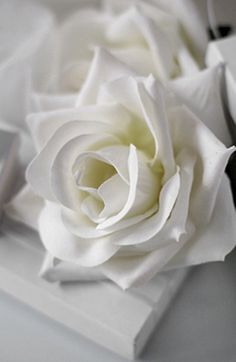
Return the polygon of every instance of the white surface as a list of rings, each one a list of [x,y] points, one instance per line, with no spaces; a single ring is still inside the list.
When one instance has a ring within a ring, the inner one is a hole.
[[[1,227],[3,233],[0,238],[0,289],[6,292],[53,319],[76,331],[119,354],[128,358],[132,358],[139,354],[153,329],[167,307],[173,295],[187,273],[183,269],[163,274],[153,279],[141,288],[125,292],[111,282],[107,282],[54,284],[49,283],[39,277],[38,273],[44,254],[41,244],[37,234],[19,225],[5,222]]]
[[[235,103],[236,95],[236,56],[235,58],[236,50],[236,35],[227,38],[211,42],[208,47],[206,58],[206,62],[207,66],[213,66],[219,63],[224,63],[226,67],[226,73],[225,71],[226,79],[226,88],[228,104],[231,115],[236,124],[236,101]]]
[[[227,258],[225,263],[213,263],[196,267],[186,281],[180,292],[154,333],[144,352],[138,361],[147,362],[235,362],[236,348],[235,340],[236,336],[236,290],[235,285],[236,263],[236,250]],[[63,327],[2,293],[0,293],[0,362],[126,362],[126,360],[98,346],[68,329]]]

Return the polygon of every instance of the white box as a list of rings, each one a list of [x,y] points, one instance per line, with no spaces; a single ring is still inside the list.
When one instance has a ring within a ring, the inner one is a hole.
[[[132,359],[138,356],[156,325],[167,308],[170,302],[188,272],[184,269],[161,274],[141,288],[137,288],[127,291],[123,291],[113,283],[109,281],[77,283],[51,284],[37,276],[44,256],[44,251],[37,234],[23,226],[4,219],[0,229],[0,289],[4,291],[38,311],[72,329],[93,341],[127,358]]]

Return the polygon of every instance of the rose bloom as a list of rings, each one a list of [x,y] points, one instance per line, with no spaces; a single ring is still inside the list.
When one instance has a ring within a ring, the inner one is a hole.
[[[28,121],[38,152],[26,171],[28,185],[8,207],[8,212],[14,217],[22,220],[37,229],[48,254],[42,275],[49,280],[71,280],[109,278],[123,288],[138,285],[150,279],[159,271],[214,260],[222,260],[235,244],[235,215],[229,183],[224,173],[225,166],[235,147],[227,148],[186,105],[195,104],[196,111],[208,117],[207,122],[211,123],[209,109],[198,109],[202,97],[207,101],[216,96],[216,88],[207,88],[202,79],[216,79],[216,69],[207,70],[198,76],[203,84],[201,89],[195,77],[187,83],[180,80],[166,88],[152,76],[142,78],[104,50],[98,49],[86,81],[73,106],[65,108],[63,101],[59,110],[60,98],[48,98],[50,110],[29,115]],[[197,83],[196,96],[191,100],[181,101],[183,84],[189,97]],[[218,102],[217,112],[222,111]]]
[[[186,15],[183,11],[178,18],[175,13],[179,7],[183,8],[187,6],[180,1],[166,2],[158,1],[154,4],[149,1],[114,1],[104,1],[102,6],[98,7],[82,8],[64,21],[60,29],[61,53],[60,57],[61,77],[60,81],[62,89],[72,91],[80,89],[86,77],[96,46],[101,46],[134,69],[141,75],[147,76],[151,73],[156,77],[162,80],[184,76],[198,72],[202,54],[199,48],[199,38],[201,38],[201,49],[206,45],[206,34],[194,8],[185,10],[191,10],[192,25],[185,21]],[[199,35],[196,40],[195,32]]]

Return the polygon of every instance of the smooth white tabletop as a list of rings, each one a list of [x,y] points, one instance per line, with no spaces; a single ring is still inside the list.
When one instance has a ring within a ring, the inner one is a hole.
[[[236,356],[236,249],[224,263],[213,263],[194,268],[152,337],[139,361],[158,362],[235,362]],[[0,293],[0,362],[121,362],[125,360],[85,339],[79,335],[44,317],[14,300],[5,294]]]

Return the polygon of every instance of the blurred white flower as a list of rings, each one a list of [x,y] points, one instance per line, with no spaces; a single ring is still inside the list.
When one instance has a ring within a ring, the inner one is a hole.
[[[199,70],[199,62],[202,55],[194,37],[196,30],[201,34],[203,43],[205,42],[204,29],[196,25],[197,14],[194,8],[190,6],[191,13],[187,13],[192,19],[193,28],[186,20],[187,16],[186,6],[182,5],[177,6],[176,1],[157,2],[145,1],[114,1],[104,1],[105,6],[80,8],[77,12],[67,18],[62,25],[60,31],[61,55],[61,65],[60,80],[62,89],[72,91],[80,89],[87,75],[95,49],[98,45],[107,49],[116,57],[130,66],[140,75],[147,76],[151,73],[156,77],[164,81],[171,78],[193,74]],[[179,14],[178,18],[175,13]]]

